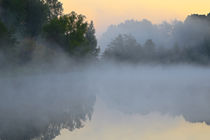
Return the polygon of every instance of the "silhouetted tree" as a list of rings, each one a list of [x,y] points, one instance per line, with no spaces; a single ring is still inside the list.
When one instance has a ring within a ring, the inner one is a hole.
[[[97,50],[97,42],[95,36],[95,30],[92,21],[89,25],[87,21],[85,21],[85,16],[81,15],[79,15],[75,12],[71,12],[70,14],[57,17],[53,18],[49,23],[45,25],[43,29],[43,33],[46,39],[55,43],[61,46],[64,50],[73,55],[78,55],[83,56],[90,53],[95,53]]]
[[[114,39],[108,46],[108,47],[105,51],[103,55],[104,58],[108,59],[112,59],[120,61],[138,61],[139,58],[141,53],[142,53],[142,49],[141,45],[137,43],[134,37],[130,35],[120,35]]]
[[[147,40],[143,46],[143,47],[138,43],[136,41],[132,36],[124,35],[120,35],[114,39],[108,46],[104,53],[103,58],[107,59],[111,59],[119,61],[139,62],[140,63],[158,63],[165,64],[184,63],[188,63],[205,64],[205,65],[210,63],[210,41],[207,39],[205,40],[200,44],[192,46],[182,46],[180,47],[176,42],[172,48],[166,47],[155,47],[155,45],[151,39]]]
[[[94,25],[92,20],[88,26],[87,31],[85,35],[86,41],[86,46],[87,46],[84,51],[84,54],[94,55],[94,56],[98,55],[99,51],[99,48],[97,48],[97,40],[95,34],[95,30]]]
[[[150,60],[148,61],[154,60],[155,54],[155,48],[156,50],[154,42],[150,39],[148,39],[143,46],[143,49],[145,61],[146,61]]]

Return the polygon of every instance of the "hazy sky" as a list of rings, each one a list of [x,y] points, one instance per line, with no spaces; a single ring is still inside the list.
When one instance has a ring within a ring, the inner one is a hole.
[[[210,11],[209,4],[210,6],[210,0],[143,0],[105,0],[61,0],[65,9],[65,13],[72,11],[86,15],[88,19],[94,20],[95,25],[97,30],[97,34],[100,35],[105,30],[108,25],[113,24],[119,23],[127,19],[136,19],[140,20],[146,18],[150,20],[154,23],[159,23],[164,20],[170,21],[174,19],[184,20],[186,16],[193,13],[206,14]]]

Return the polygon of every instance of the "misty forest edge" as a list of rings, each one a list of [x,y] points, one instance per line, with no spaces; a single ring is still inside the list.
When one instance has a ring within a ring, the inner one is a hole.
[[[62,3],[56,0],[1,0],[0,23],[0,45],[1,59],[0,64],[2,68],[10,66],[22,66],[33,61],[42,61],[42,63],[49,63],[58,53],[62,51],[75,60],[86,60],[92,58],[97,59],[100,51],[100,48],[97,43],[93,21],[89,23],[85,20],[85,16],[72,12],[69,14],[63,14],[63,10]],[[122,61],[128,61],[138,63],[159,63],[163,64],[172,63],[191,63],[208,65],[210,58],[210,43],[209,34],[205,34],[202,39],[198,44],[183,43],[181,44],[176,42],[170,45],[173,47],[161,46],[157,46],[149,37],[142,46],[138,41],[137,43],[135,38],[131,35],[125,35],[123,34],[113,39],[103,53],[101,58]],[[210,24],[210,13],[207,16],[194,14],[195,15],[188,16],[183,24],[186,26],[196,24],[198,20],[207,23],[207,29]],[[186,33],[185,36],[193,34],[193,32]],[[186,41],[194,41],[193,38]],[[193,25],[191,31],[195,30]]]

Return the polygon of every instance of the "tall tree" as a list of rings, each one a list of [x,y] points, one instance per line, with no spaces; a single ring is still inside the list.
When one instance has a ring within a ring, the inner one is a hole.
[[[79,55],[84,55],[90,53],[91,53],[97,50],[97,43],[95,35],[95,30],[92,21],[89,25],[85,18],[85,16],[74,12],[72,12],[69,14],[58,17],[54,17],[49,23],[45,25],[43,29],[43,33],[46,39],[58,44],[59,45],[70,54]]]
[[[97,40],[95,34],[95,30],[93,21],[91,21],[88,27],[85,37],[86,37],[88,49],[85,51],[87,51],[94,55],[97,55],[99,51],[99,48],[97,48]]]

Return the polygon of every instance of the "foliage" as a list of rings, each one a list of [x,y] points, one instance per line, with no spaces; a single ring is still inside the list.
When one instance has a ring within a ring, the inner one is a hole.
[[[62,15],[63,14],[63,10],[62,3],[57,0],[43,0],[44,2],[44,4],[46,4],[48,8],[48,20],[50,20],[54,18]]]
[[[47,17],[47,7],[42,1],[38,0],[2,0],[2,3],[1,8],[3,9],[1,15],[0,15],[3,22],[10,28],[20,33],[24,36],[28,36],[32,37],[36,36],[41,32],[42,26],[45,22]]]
[[[108,46],[108,47],[105,51],[103,57],[106,58],[111,59],[115,59],[123,61],[134,61],[138,60],[138,53],[141,52],[142,46],[138,44],[133,36],[127,35],[120,35],[114,39]]]
[[[53,18],[49,23],[44,26],[43,31],[44,36],[49,40],[61,46],[65,50],[71,54],[75,55],[84,56],[87,54],[96,52],[97,48],[97,42],[95,36],[95,30],[93,26],[93,22],[92,21],[89,25],[87,21],[85,21],[85,16],[76,14],[75,12],[71,12],[70,14],[57,17]]]

